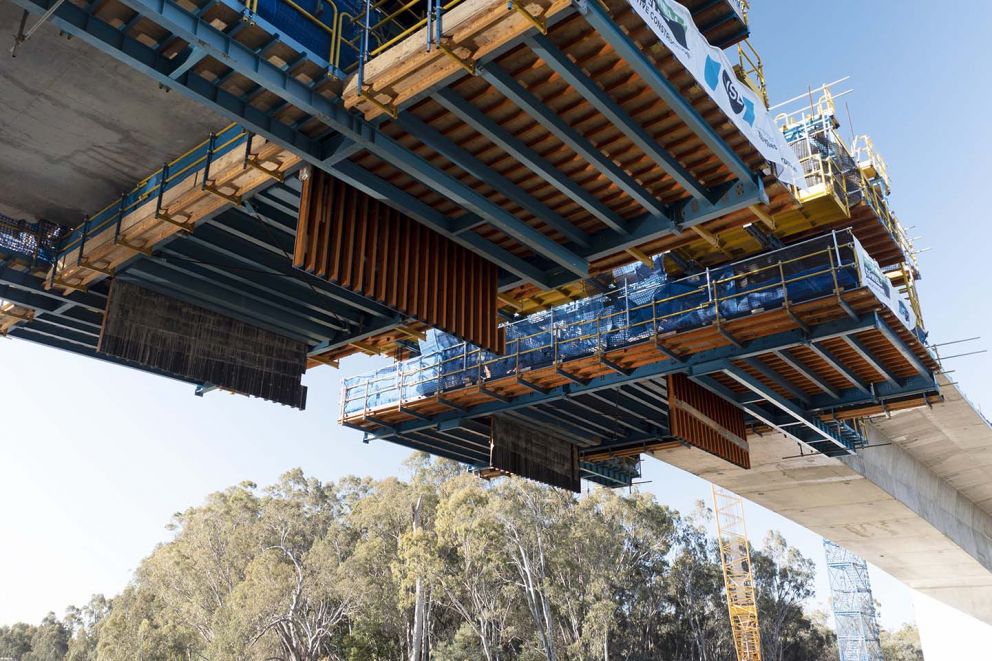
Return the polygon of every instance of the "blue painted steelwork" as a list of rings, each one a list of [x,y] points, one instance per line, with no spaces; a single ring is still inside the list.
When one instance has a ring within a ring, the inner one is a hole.
[[[594,107],[598,110],[654,161],[659,168],[665,172],[694,197],[712,199],[712,192],[707,189],[667,151],[635,121],[592,80],[545,36],[535,35],[527,39],[525,43],[554,71],[573,87]]]
[[[669,212],[666,206],[611,160],[600,152],[592,143],[567,124],[536,97],[528,91],[509,74],[494,64],[478,67],[479,75],[525,112],[533,117],[561,141],[637,202],[649,213],[655,216],[667,218]]]
[[[537,175],[555,187],[588,212],[616,232],[623,234],[627,233],[625,221],[610,209],[519,139],[487,116],[477,108],[450,89],[441,89],[433,96],[433,100],[501,148]]]
[[[250,130],[295,151],[312,164],[338,175],[332,166],[360,149],[366,149],[387,161],[398,165],[481,218],[540,251],[557,264],[538,277],[531,268],[524,272],[504,251],[477,237],[471,238],[472,248],[524,280],[546,288],[587,272],[587,261],[641,242],[767,199],[759,184],[750,179],[728,188],[715,206],[695,200],[674,211],[671,217],[649,196],[643,200],[653,210],[637,223],[633,237],[614,234],[613,229],[592,238],[593,249],[576,252],[552,242],[452,178],[430,166],[378,132],[374,125],[347,111],[336,101],[331,101],[247,47],[167,0],[127,0],[126,4],[193,44],[201,51],[256,83],[259,89],[270,90],[337,132],[318,141],[275,119],[271,110],[262,111],[188,70],[172,78],[183,58],[169,60],[71,3],[59,7],[52,19],[60,28],[83,39],[103,51],[246,126]],[[40,13],[48,9],[54,0],[15,0],[21,6]],[[463,224],[452,227],[452,236],[459,240]],[[572,276],[563,277],[562,267]]]
[[[594,0],[576,0],[576,6],[585,19],[597,30],[599,34],[629,65],[644,81],[728,168],[741,182],[751,181],[755,178],[750,169],[736,153],[696,111],[693,107],[681,94],[674,84],[662,75],[657,68],[612,19],[601,5]]]

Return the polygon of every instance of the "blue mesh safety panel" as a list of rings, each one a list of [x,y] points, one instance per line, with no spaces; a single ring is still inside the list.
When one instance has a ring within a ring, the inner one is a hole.
[[[564,361],[626,346],[659,335],[702,327],[713,323],[718,316],[724,321],[833,294],[836,287],[845,290],[861,286],[852,234],[839,232],[837,241],[829,235],[675,281],[668,281],[658,259],[654,269],[637,263],[614,271],[614,287],[605,293],[539,312],[506,325],[506,353],[499,357],[434,329],[420,345],[421,356],[365,376],[346,380],[345,414],[398,401],[433,395],[479,382],[550,366],[557,360]]]

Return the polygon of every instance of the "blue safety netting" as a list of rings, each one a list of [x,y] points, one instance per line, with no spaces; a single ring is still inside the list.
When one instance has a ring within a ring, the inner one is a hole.
[[[55,224],[42,221],[35,223],[29,223],[24,220],[16,220],[0,213],[0,257],[9,256],[18,257],[27,261],[50,264],[56,259],[57,253],[56,246],[66,232],[66,228]]]
[[[343,38],[357,43],[357,35],[360,27],[351,19],[360,15],[364,10],[364,3],[354,0],[296,0],[295,4],[304,12],[281,0],[258,0],[256,15],[319,57],[330,61],[333,57],[332,48],[336,23],[340,24]],[[345,70],[356,60],[357,54],[353,49],[343,48],[341,54],[340,69]],[[341,14],[346,14],[343,20],[339,22],[337,17]]]
[[[344,414],[424,397],[598,353],[628,346],[661,335],[698,328],[720,321],[725,321],[833,294],[835,289],[846,290],[862,286],[858,260],[868,259],[849,231],[827,235],[749,259],[676,280],[669,280],[658,257],[651,268],[637,263],[614,271],[612,288],[601,294],[552,308],[506,324],[506,352],[500,356],[433,329],[420,344],[420,356],[344,382]]]

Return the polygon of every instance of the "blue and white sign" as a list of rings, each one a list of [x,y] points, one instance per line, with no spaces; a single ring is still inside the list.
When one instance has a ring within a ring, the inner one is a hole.
[[[794,153],[762,102],[750,88],[738,80],[732,66],[723,51],[710,45],[698,30],[688,9],[673,0],[629,0],[630,4],[661,41],[690,72],[735,125],[767,160],[776,164],[779,178],[790,184],[803,185],[802,169]]]

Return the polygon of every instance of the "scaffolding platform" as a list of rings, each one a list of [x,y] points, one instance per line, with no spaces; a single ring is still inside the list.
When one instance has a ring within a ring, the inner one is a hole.
[[[201,223],[228,208],[237,207],[258,189],[285,178],[301,163],[298,156],[259,136],[252,136],[239,126],[231,125],[168,163],[141,181],[128,193],[87,219],[62,242],[49,278],[52,288],[67,290],[84,290],[92,284],[116,273],[120,266],[134,259],[136,255],[150,255],[164,243],[180,233],[191,233]]]
[[[466,422],[511,412],[570,429],[585,453],[634,448],[672,440],[662,421],[667,418],[667,375],[683,374],[748,413],[753,428],[781,428],[821,453],[848,453],[857,443],[840,422],[880,412],[938,401],[933,372],[938,368],[906,306],[880,281],[878,269],[849,232],[830,235],[732,265],[726,272],[669,282],[652,281],[523,319],[519,331],[507,327],[507,355],[497,356],[457,342],[371,374],[346,380],[342,395],[341,423],[375,436],[421,448],[432,439],[446,442]],[[654,391],[654,404],[645,402],[643,387]],[[616,425],[631,425],[626,434],[617,434]],[[796,431],[796,421],[814,435]],[[782,411],[794,420],[781,422]],[[583,396],[599,400],[581,404]]]

